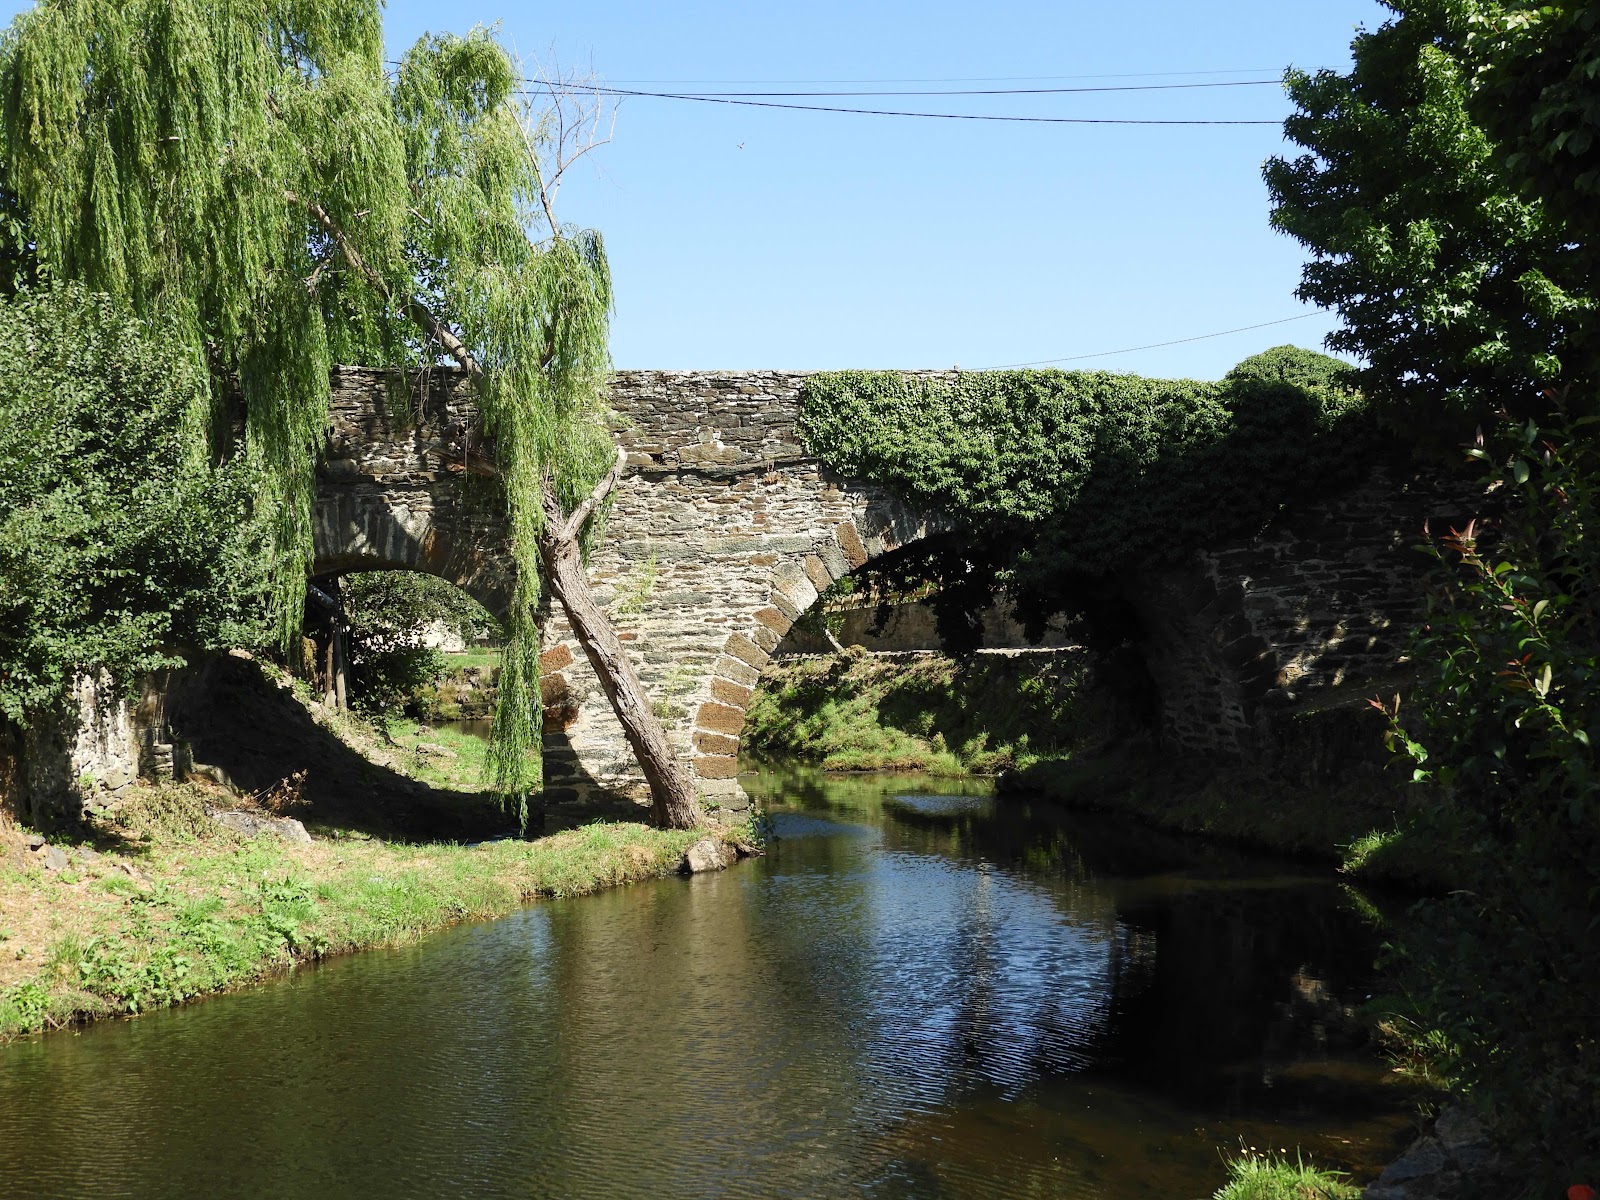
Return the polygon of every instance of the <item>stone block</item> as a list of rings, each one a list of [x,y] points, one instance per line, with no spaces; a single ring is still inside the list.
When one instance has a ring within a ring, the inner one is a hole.
[[[771,606],[779,611],[792,623],[800,618],[803,611],[787,596],[775,590],[769,597]]]
[[[757,611],[754,615],[755,620],[770,629],[780,637],[787,633],[794,622],[779,609],[773,606],[768,606]]]
[[[849,573],[851,568],[842,549],[834,538],[830,538],[821,544],[816,553],[826,568],[831,579],[837,579]]]
[[[793,605],[797,613],[803,613],[815,603],[819,594],[818,590],[802,570],[797,569],[792,573],[780,578],[775,585],[774,603],[777,603],[776,597],[782,595]]]
[[[807,577],[819,593],[825,591],[833,583],[833,578],[829,573],[822,559],[817,554],[807,554],[802,561],[802,567]]]
[[[703,730],[725,734],[733,738],[737,738],[743,727],[745,716],[743,709],[714,702],[708,702],[701,705],[696,715],[696,724]]]
[[[694,733],[693,742],[695,749],[711,755],[736,755],[739,748],[739,738],[724,734],[701,731]]]
[[[739,633],[730,634],[724,647],[724,653],[742,661],[759,672],[768,662],[769,654],[748,637]]]
[[[760,679],[760,671],[746,663],[727,655],[722,655],[713,666],[715,674],[740,685],[745,685],[753,688]]]
[[[747,707],[753,696],[754,689],[720,678],[712,679],[711,690],[712,697],[722,703],[741,708]]]
[[[779,636],[771,629],[763,625],[757,625],[752,628],[750,635],[751,640],[763,651],[769,654],[775,649],[780,640]]]
[[[738,773],[737,760],[731,756],[702,756],[695,759],[694,764],[697,775],[701,778],[719,780],[736,778]]]

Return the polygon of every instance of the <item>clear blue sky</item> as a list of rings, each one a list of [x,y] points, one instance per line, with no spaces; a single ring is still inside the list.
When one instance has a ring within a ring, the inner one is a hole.
[[[1028,125],[792,112],[640,98],[622,104],[614,138],[562,193],[563,216],[605,233],[618,289],[612,353],[619,367],[987,367],[1139,346],[1288,317],[1305,311],[1292,295],[1303,256],[1299,245],[1269,230],[1260,163],[1285,148],[1278,128]],[[1376,0],[1182,0],[839,3],[573,3],[536,8],[500,0],[391,0],[386,13],[390,49],[396,55],[423,32],[495,23],[522,54],[588,67],[617,86],[660,87],[634,81],[691,81],[697,89],[754,90],[774,81],[997,79],[1008,83],[930,83],[900,87],[1017,87],[1206,81],[1203,74],[1135,79],[1067,78],[1224,71],[1209,78],[1266,78],[1287,66],[1345,66],[1355,26],[1380,24],[1387,12]],[[812,103],[1051,116],[1281,118],[1288,106],[1276,87],[1054,96],[819,100]],[[1323,315],[1272,328],[1068,365],[1213,378],[1244,356],[1285,341],[1316,347],[1332,321]],[[26,5],[0,4],[4,18]]]

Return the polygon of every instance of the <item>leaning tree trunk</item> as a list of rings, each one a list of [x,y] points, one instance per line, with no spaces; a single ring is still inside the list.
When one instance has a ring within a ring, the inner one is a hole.
[[[539,541],[539,551],[551,592],[562,604],[572,628],[614,710],[651,790],[653,816],[660,825],[680,829],[695,828],[700,822],[696,791],[683,765],[677,759],[660,722],[650,705],[642,684],[607,615],[594,599],[583,563],[578,539],[557,511],[547,515]]]

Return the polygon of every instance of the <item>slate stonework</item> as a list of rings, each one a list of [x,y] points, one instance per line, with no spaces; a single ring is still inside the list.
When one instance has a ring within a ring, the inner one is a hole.
[[[939,514],[915,512],[878,485],[838,477],[805,453],[798,430],[804,372],[627,371],[614,377],[615,434],[628,463],[590,569],[598,600],[608,608],[679,754],[692,767],[709,799],[737,807],[747,803],[733,778],[744,709],[773,649],[829,582],[882,554],[950,525]],[[1149,631],[1145,653],[1161,694],[1165,738],[1184,750],[1229,754],[1256,753],[1274,714],[1323,689],[1393,669],[1419,605],[1421,520],[1463,512],[1462,495],[1378,473],[1359,489],[1278,521],[1258,537],[1197,552],[1186,565],[1129,579],[1129,594]],[[341,367],[335,374],[328,456],[319,474],[316,537],[318,571],[411,568],[450,578],[498,612],[509,593],[510,569],[493,495],[472,472],[476,417],[459,374],[439,369],[406,381],[380,371]],[[594,787],[640,795],[643,782],[597,681],[559,613],[544,622],[545,772],[548,794],[560,798]]]
[[[748,803],[736,783],[736,743],[751,690],[779,639],[834,578],[939,526],[937,517],[913,512],[880,487],[835,477],[803,451],[797,428],[802,372],[622,372],[612,390],[617,436],[632,468],[619,485],[591,571],[598,601],[608,607],[681,757],[690,764],[708,798],[736,808]],[[441,370],[400,387],[384,372],[342,367],[336,374],[328,459],[319,479],[316,542],[318,572],[397,568],[441,574],[497,610],[508,593],[509,567],[492,507],[463,498],[461,480],[471,478],[469,453],[476,419],[457,374]],[[594,787],[636,793],[642,788],[632,756],[594,675],[559,613],[545,624],[546,786],[561,795]]]

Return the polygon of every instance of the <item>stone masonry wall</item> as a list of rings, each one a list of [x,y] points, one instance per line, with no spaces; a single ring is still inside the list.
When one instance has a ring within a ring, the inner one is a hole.
[[[591,577],[663,718],[675,748],[713,801],[741,807],[735,758],[746,705],[773,648],[824,587],[870,558],[924,535],[931,525],[878,487],[834,478],[802,451],[797,430],[802,372],[622,372],[615,377],[611,401],[631,469],[616,490],[605,534],[591,563]],[[416,569],[451,579],[498,611],[510,589],[502,523],[490,502],[470,497],[477,421],[458,373],[440,370],[419,381],[401,381],[382,371],[346,367],[336,371],[327,463],[320,470],[315,537],[318,573],[371,569]],[[558,803],[586,789],[639,792],[638,769],[596,679],[558,611],[547,616],[542,664],[547,802]]]
[[[437,575],[457,584],[495,613],[503,612],[510,593],[511,569],[505,543],[505,528],[493,481],[479,474],[478,415],[461,372],[437,369],[408,377],[378,370],[343,367],[334,370],[326,455],[318,470],[318,491],[313,530],[316,575],[379,569],[407,569]]]
[[[876,486],[835,477],[803,452],[797,429],[803,372],[621,372],[610,397],[618,418],[617,435],[632,468],[621,484],[591,570],[600,601],[607,605],[680,754],[691,766],[708,800],[738,809],[748,803],[734,780],[744,714],[761,671],[791,625],[833,581],[878,555],[924,536],[937,526]],[[637,769],[594,677],[561,617],[550,620],[543,658],[548,796],[559,803],[567,789],[636,787]]]
[[[590,567],[598,599],[608,608],[679,753],[713,802],[741,806],[736,759],[746,705],[769,657],[795,621],[831,582],[875,557],[940,529],[944,518],[912,511],[879,486],[835,476],[804,451],[798,431],[804,372],[627,371],[615,375],[611,398],[628,464]],[[1472,507],[1461,493],[1379,473],[1354,491],[1284,517],[1256,537],[1200,551],[1180,569],[1144,573],[1125,582],[1148,632],[1145,656],[1162,697],[1165,738],[1176,749],[1227,754],[1256,753],[1275,714],[1344,681],[1384,674],[1397,664],[1420,601],[1423,557],[1412,550],[1425,517],[1450,519]],[[318,571],[413,568],[450,578],[497,610],[508,593],[509,569],[494,497],[474,488],[475,415],[456,372],[436,371],[403,387],[383,372],[342,367],[336,374],[328,457],[320,476],[316,534]],[[547,799],[556,804],[595,787],[639,794],[637,767],[595,678],[559,612],[547,617],[542,658]]]
[[[1164,738],[1173,746],[1206,753],[1255,754],[1269,750],[1274,719],[1345,684],[1360,684],[1390,674],[1403,664],[1407,640],[1421,615],[1429,559],[1419,551],[1425,521],[1438,531],[1481,508],[1482,491],[1461,483],[1402,476],[1380,469],[1355,489],[1283,515],[1257,536],[1196,553],[1182,568],[1141,574],[1128,581],[1128,592],[1146,627],[1145,657],[1162,698]]]

